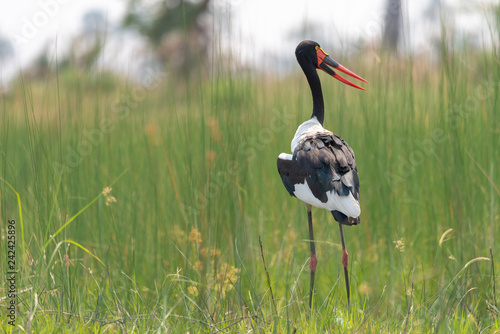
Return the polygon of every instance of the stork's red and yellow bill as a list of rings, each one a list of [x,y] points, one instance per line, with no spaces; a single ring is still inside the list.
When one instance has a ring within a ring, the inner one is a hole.
[[[369,82],[367,81],[353,72],[343,66],[333,59],[318,46],[316,48],[318,67],[319,68],[336,79],[346,84],[362,90],[366,90],[364,88],[357,85],[344,78],[329,67],[330,66],[346,74],[364,82],[367,83]]]

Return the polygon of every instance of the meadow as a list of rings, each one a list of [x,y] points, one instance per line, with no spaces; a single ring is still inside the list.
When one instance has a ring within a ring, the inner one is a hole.
[[[18,79],[11,94],[0,101],[0,177],[1,245],[0,322],[4,332],[75,333],[229,333],[233,332],[282,333],[492,333],[500,331],[497,288],[500,254],[494,244],[499,235],[500,165],[500,62],[493,50],[449,49],[445,43],[435,61],[408,56],[398,58],[368,50],[363,56],[332,55],[341,63],[369,81],[364,92],[348,87],[321,73],[326,110],[324,126],[343,137],[355,151],[361,183],[361,225],[344,228],[350,259],[351,305],[346,302],[338,227],[328,212],[313,208],[318,264],[313,308],[309,310],[309,245],[305,206],[287,193],[275,168],[278,154],[290,151],[290,142],[298,125],[311,116],[312,106],[309,88],[300,70],[286,77],[244,71],[243,75],[228,72],[214,61],[211,75],[179,78],[167,68],[147,72],[140,83],[121,80],[103,71],[61,71],[42,80]],[[8,244],[9,220],[15,220],[17,308],[14,328],[9,323]]]

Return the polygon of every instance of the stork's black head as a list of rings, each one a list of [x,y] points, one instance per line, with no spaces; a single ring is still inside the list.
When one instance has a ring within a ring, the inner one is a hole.
[[[365,89],[349,81],[333,71],[328,65],[353,77],[364,82],[368,83],[367,81],[341,65],[330,57],[328,54],[323,51],[318,43],[310,40],[305,40],[300,42],[295,51],[296,58],[305,73],[310,70],[312,64],[314,69],[320,69],[342,82],[351,86],[364,90]]]
[[[318,68],[318,63],[316,50],[321,47],[317,42],[309,40],[305,40],[300,42],[296,48],[295,53],[297,60],[301,66],[306,63],[313,64],[314,68]]]

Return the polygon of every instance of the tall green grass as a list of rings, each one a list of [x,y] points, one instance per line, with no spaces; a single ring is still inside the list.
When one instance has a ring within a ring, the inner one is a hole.
[[[321,75],[326,104],[325,127],[342,136],[356,152],[361,185],[362,224],[345,230],[351,266],[351,307],[346,306],[338,229],[327,211],[313,210],[319,263],[313,309],[308,309],[308,245],[305,207],[286,192],[276,171],[276,157],[288,151],[297,126],[311,115],[310,93],[302,73],[285,78],[254,75],[239,76],[216,69],[210,79],[183,81],[165,70],[139,84],[121,82],[102,73],[62,72],[43,81],[19,80],[11,97],[2,98],[1,134],[1,266],[6,273],[6,220],[19,219],[22,208],[23,226],[17,225],[18,303],[17,331],[105,332],[308,332],[492,332],[498,329],[498,251],[494,245],[498,229],[500,117],[497,112],[500,96],[500,67],[497,56],[490,51],[450,50],[443,44],[440,62],[433,65],[424,59],[397,59],[384,55],[340,61],[371,82],[362,93]],[[6,310],[6,282],[0,284],[2,315]],[[0,324],[10,332],[5,316],[1,317]],[[271,287],[267,280],[262,255],[266,261]]]

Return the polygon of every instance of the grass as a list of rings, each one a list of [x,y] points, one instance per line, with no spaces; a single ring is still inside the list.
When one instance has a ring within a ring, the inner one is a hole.
[[[338,230],[327,211],[313,210],[319,260],[313,310],[308,307],[309,284],[306,209],[283,188],[274,163],[280,152],[288,152],[296,127],[310,116],[312,106],[306,82],[301,73],[285,78],[235,75],[215,72],[209,80],[182,81],[166,71],[145,79],[143,84],[126,83],[98,72],[64,72],[43,81],[18,81],[11,97],[1,100],[0,133],[1,267],[7,276],[7,220],[16,219],[17,316],[15,329],[7,324],[8,286],[4,279],[0,285],[1,324],[6,332],[180,332],[369,333],[392,332],[494,332],[500,330],[498,314],[498,250],[494,246],[498,228],[500,114],[500,65],[493,51],[448,50],[445,45],[438,65],[419,59],[398,60],[382,55],[342,61],[345,65],[370,81],[363,93],[321,75],[326,102],[325,127],[341,135],[356,152],[361,185],[362,225],[345,229],[347,248],[350,254],[351,306],[346,305]]]

